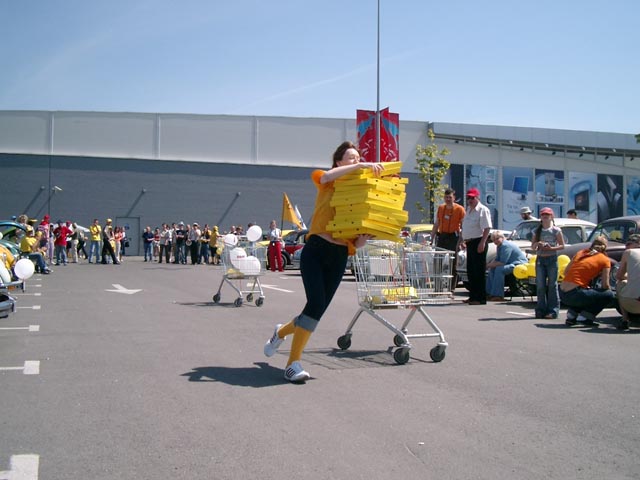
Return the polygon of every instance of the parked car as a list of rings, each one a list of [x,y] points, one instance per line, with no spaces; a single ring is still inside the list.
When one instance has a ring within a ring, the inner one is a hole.
[[[579,219],[561,218],[555,218],[554,223],[562,230],[565,243],[565,249],[562,253],[568,255],[567,249],[571,246],[585,243],[596,226],[591,222]],[[535,230],[540,225],[540,220],[525,220],[517,225],[515,229],[507,235],[507,239],[512,241],[518,245],[526,253],[530,254],[531,240]],[[462,250],[458,252],[456,265],[459,281],[463,283],[468,282],[466,260],[466,251]],[[487,263],[495,259],[496,253],[496,245],[489,241],[487,256]]]
[[[282,252],[283,264],[285,267],[293,265],[294,268],[299,268],[299,256],[297,261],[294,262],[294,253],[303,248],[306,239],[307,229],[301,230],[284,230],[282,234],[283,241]],[[268,247],[269,241],[267,240],[260,243]],[[267,268],[269,268],[269,260],[267,255]]]
[[[405,239],[405,242],[419,243],[422,244],[430,244],[432,240],[431,236],[431,232],[433,228],[433,224],[408,224],[403,227],[401,233],[401,237]]]
[[[12,221],[0,221],[0,244],[1,244],[11,251],[11,253],[17,257],[20,253],[19,245],[22,238],[26,233],[25,225]]]

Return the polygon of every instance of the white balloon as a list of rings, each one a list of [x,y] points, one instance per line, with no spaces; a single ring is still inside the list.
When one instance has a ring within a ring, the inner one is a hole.
[[[0,241],[3,237],[3,235],[1,231],[0,234]]]
[[[238,243],[238,239],[236,235],[231,233],[226,235],[225,235],[223,239],[224,240],[224,244],[228,246],[233,246],[237,244]]]
[[[256,225],[254,225],[247,230],[247,235],[246,233],[247,239],[251,242],[255,242],[261,239],[262,235],[262,230],[260,226]]]
[[[234,266],[239,269],[239,260],[242,260],[247,258],[247,256],[246,252],[243,248],[239,247],[236,247],[229,252],[229,257],[233,266]]]
[[[248,275],[259,275],[261,270],[261,263],[259,259],[254,256],[249,256],[242,259],[238,259],[238,264],[239,262],[238,268],[243,274]]]
[[[28,259],[24,258],[17,261],[14,267],[14,271],[16,275],[20,280],[24,280],[28,279],[33,275],[35,270],[33,262]]]

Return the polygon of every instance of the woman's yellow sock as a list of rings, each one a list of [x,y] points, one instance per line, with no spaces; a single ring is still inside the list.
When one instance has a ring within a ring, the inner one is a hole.
[[[312,332],[303,328],[299,327],[295,327],[291,348],[289,359],[287,365],[300,360],[304,349],[310,337]]]
[[[292,320],[286,324],[282,325],[278,330],[278,337],[280,338],[284,338],[289,335],[293,334],[295,329],[294,321]]]

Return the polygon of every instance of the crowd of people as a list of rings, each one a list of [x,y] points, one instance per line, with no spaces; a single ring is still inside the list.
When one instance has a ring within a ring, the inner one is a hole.
[[[47,274],[53,273],[51,266],[65,266],[69,264],[82,262],[118,265],[122,262],[130,243],[140,239],[130,239],[124,226],[114,226],[112,219],[108,218],[102,223],[96,217],[88,228],[82,227],[75,222],[58,220],[54,223],[50,221],[50,215],[45,215],[41,220],[30,218],[26,215],[19,215],[14,220],[24,227],[16,230],[16,240],[19,246],[21,256],[29,258],[34,262],[36,272]],[[205,223],[201,228],[197,221],[187,225],[183,221],[171,224],[165,223],[153,229],[149,226],[145,227],[140,240],[143,246],[143,257],[145,262],[151,262],[181,264],[211,264],[216,265],[220,263],[221,238],[230,232],[240,237],[245,234],[243,227],[234,225],[228,230],[221,232],[217,226],[210,227]],[[248,229],[254,224],[249,223]]]

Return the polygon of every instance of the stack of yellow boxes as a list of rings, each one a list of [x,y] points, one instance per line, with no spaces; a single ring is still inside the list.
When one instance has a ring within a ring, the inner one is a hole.
[[[406,196],[405,189],[408,179],[398,177],[402,167],[402,162],[386,162],[379,178],[370,169],[364,169],[344,176],[335,181],[334,185],[335,191],[330,205],[335,208],[335,215],[333,221],[329,222],[328,229],[335,238],[352,239],[360,234],[372,234],[376,239],[396,241],[400,241],[400,234],[402,227],[408,222],[408,212],[403,209]]]

